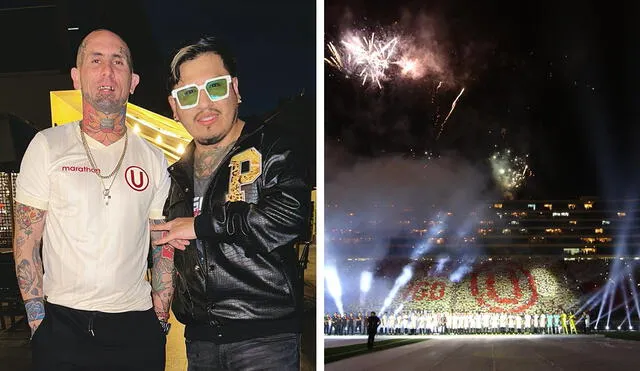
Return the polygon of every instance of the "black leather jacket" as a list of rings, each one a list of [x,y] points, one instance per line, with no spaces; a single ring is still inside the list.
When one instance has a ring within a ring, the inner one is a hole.
[[[200,262],[195,241],[184,251],[175,250],[175,291],[172,308],[177,319],[186,325],[185,334],[186,339],[208,340],[220,343],[231,342],[286,332],[300,332],[302,312],[301,282],[297,279],[297,256],[294,246],[308,232],[310,212],[310,188],[305,182],[305,169],[297,160],[294,153],[274,127],[254,126],[247,122],[240,137],[230,152],[218,167],[205,194],[201,214],[195,218],[195,235],[203,242],[204,264]],[[168,220],[193,216],[193,153],[196,146],[191,142],[180,160],[168,168],[173,183],[164,210]]]

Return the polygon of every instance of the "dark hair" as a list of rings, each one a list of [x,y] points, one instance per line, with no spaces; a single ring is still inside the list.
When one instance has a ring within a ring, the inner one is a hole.
[[[171,92],[180,80],[180,67],[185,62],[196,58],[205,53],[213,53],[219,55],[222,60],[223,65],[232,77],[237,77],[236,62],[236,58],[225,43],[213,37],[202,37],[197,42],[188,44],[177,51],[170,64],[167,85],[167,89],[169,93]]]

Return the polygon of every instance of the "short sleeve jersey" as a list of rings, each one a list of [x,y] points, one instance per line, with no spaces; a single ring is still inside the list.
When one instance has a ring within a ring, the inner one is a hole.
[[[152,146],[129,130],[127,148],[121,167],[112,179],[100,180],[96,173],[109,174],[115,169],[124,149],[125,137],[107,147],[87,135],[86,139],[97,168],[91,165],[81,139],[78,122],[44,130],[36,134],[24,155],[16,182],[16,202],[47,211],[43,237],[44,293],[49,302],[77,309],[115,313],[136,310],[146,310],[152,307],[151,286],[145,279],[150,242],[149,219],[162,219],[162,211],[170,186],[166,159],[161,150]],[[110,186],[112,180],[109,203],[105,203],[104,188]]]

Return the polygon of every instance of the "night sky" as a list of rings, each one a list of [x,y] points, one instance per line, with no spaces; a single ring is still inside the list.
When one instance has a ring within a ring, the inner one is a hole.
[[[486,159],[493,148],[510,148],[519,153],[528,153],[534,175],[517,194],[517,198],[536,198],[555,199],[592,195],[608,198],[637,197],[638,188],[637,165],[640,152],[637,148],[639,101],[640,32],[636,26],[638,7],[630,8],[628,2],[619,4],[598,2],[554,1],[531,2],[477,1],[404,2],[404,7],[385,1],[341,1],[327,0],[325,14],[325,38],[337,44],[346,29],[371,32],[398,31],[405,34],[422,35],[423,47],[431,48],[446,61],[446,81],[451,82],[451,89],[432,93],[439,76],[416,81],[395,79],[383,83],[382,89],[364,87],[354,78],[347,79],[339,72],[325,64],[325,126],[328,145],[368,159],[395,153],[405,156],[427,152],[454,153],[475,168],[486,169]],[[434,118],[438,109],[446,115],[461,86],[466,89],[438,140]],[[330,180],[333,169],[328,166],[325,177]]]

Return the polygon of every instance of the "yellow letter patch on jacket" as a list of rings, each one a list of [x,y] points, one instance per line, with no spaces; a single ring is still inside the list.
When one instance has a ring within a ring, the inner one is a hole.
[[[245,194],[240,187],[255,182],[262,172],[262,167],[261,154],[253,147],[233,156],[230,161],[229,167],[231,168],[229,182],[229,187],[226,199],[228,201],[245,201]],[[248,163],[248,169],[242,170],[243,163]]]

